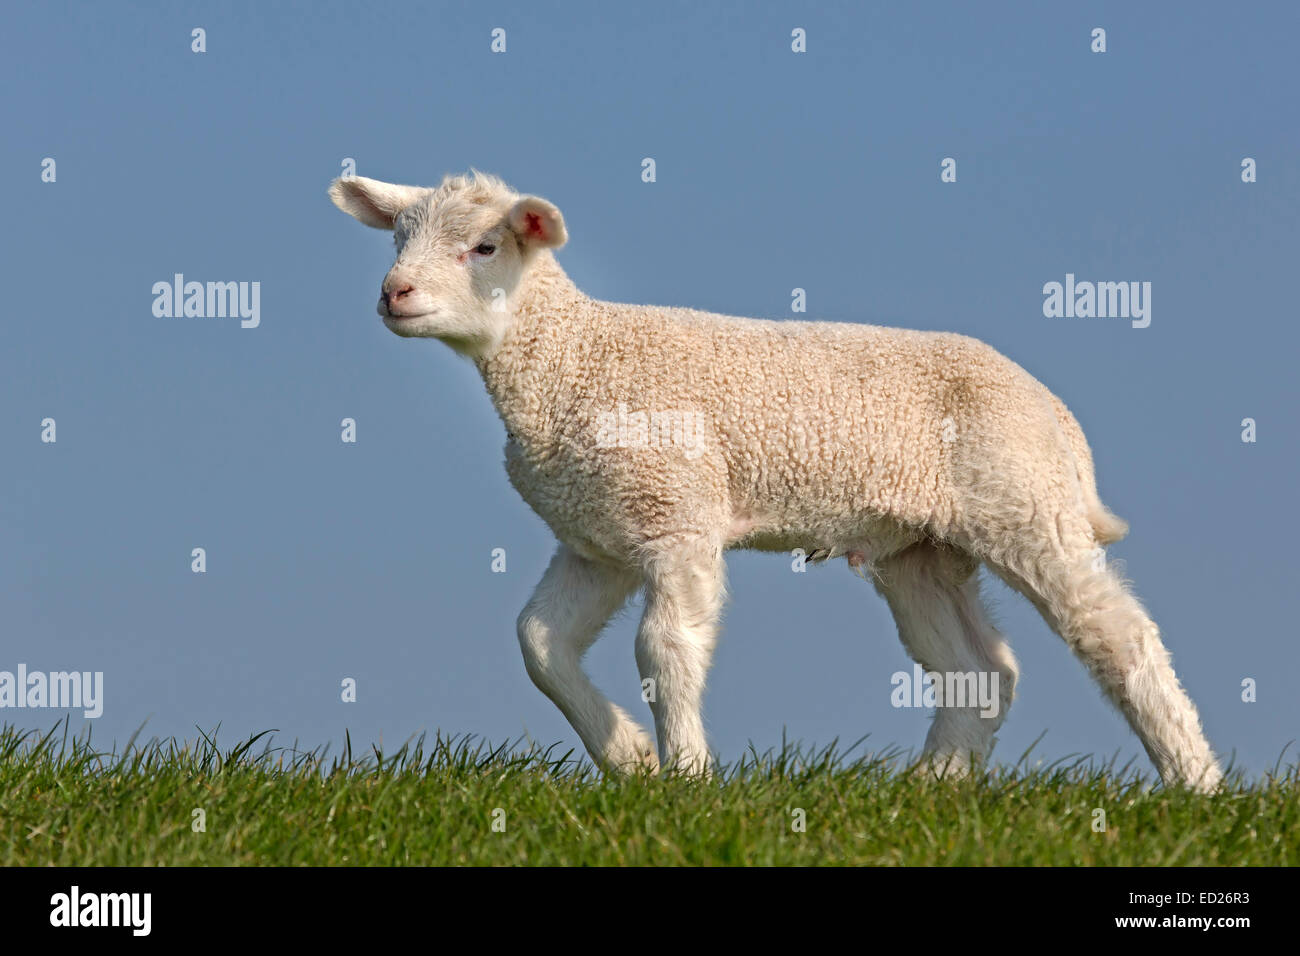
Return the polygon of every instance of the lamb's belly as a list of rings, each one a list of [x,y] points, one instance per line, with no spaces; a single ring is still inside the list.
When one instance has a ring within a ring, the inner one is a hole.
[[[951,496],[941,468],[932,479],[920,469],[909,469],[902,460],[884,456],[877,460],[865,455],[859,459],[806,463],[786,459],[749,473],[739,469],[733,471],[732,492],[733,521],[729,536],[730,546],[772,551],[828,549],[837,555],[855,551],[889,554],[917,540],[925,532],[942,533],[951,521]]]
[[[734,538],[728,542],[728,548],[787,553],[819,560],[847,556],[854,562],[873,564],[899,552],[924,537],[920,531],[905,527],[894,521],[886,519],[881,521],[835,529],[820,527],[757,530]]]

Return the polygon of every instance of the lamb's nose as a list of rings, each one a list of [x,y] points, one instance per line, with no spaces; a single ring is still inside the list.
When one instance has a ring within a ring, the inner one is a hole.
[[[409,284],[405,284],[398,288],[391,290],[384,290],[381,296],[386,305],[401,299],[415,291],[413,286]]]

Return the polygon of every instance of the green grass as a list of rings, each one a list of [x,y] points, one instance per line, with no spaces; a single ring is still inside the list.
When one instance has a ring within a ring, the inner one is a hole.
[[[1248,785],[1235,775],[1229,789],[1212,796],[1156,788],[1138,773],[1083,761],[1041,769],[1008,768],[963,781],[938,781],[907,773],[898,754],[850,759],[834,747],[752,754],[707,782],[668,777],[605,779],[570,755],[542,749],[493,748],[461,738],[414,741],[392,754],[340,755],[272,748],[262,734],[223,752],[208,734],[196,746],[156,741],[115,754],[97,753],[84,738],[67,739],[65,726],[44,736],[0,728],[0,865],[276,865],[623,864],[1295,865],[1300,859],[1300,814],[1295,766]],[[1106,832],[1093,832],[1095,808],[1106,811]],[[206,832],[193,832],[194,809],[204,810]],[[795,808],[804,810],[805,832],[794,831]],[[504,811],[504,833],[492,829],[496,809]]]

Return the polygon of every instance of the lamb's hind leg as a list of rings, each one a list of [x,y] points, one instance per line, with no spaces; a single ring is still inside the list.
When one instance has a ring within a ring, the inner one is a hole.
[[[528,673],[534,682],[563,712],[598,765],[610,770],[630,770],[640,766],[657,767],[654,744],[647,733],[594,686],[581,667],[582,656],[598,637],[605,624],[635,590],[639,582],[634,572],[589,561],[561,545],[518,621],[518,635]]]
[[[991,622],[980,598],[976,560],[963,552],[922,542],[880,563],[875,585],[892,609],[905,650],[928,672],[939,675],[939,702],[923,751],[923,765],[938,771],[960,774],[987,758],[1013,697],[1018,667],[1008,644]],[[961,699],[945,700],[942,695],[949,687]]]
[[[1119,577],[1105,565],[1086,518],[1067,511],[1050,524],[1035,525],[1014,536],[999,554],[990,555],[989,565],[1011,585],[1026,595],[1082,662],[1131,725],[1166,784],[1182,783],[1204,790],[1214,789],[1222,774],[1205,737],[1195,707],[1180,684],[1156,626]]]

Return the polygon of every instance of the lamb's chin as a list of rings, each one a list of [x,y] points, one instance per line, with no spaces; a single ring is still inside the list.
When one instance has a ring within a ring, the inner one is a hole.
[[[382,317],[382,322],[390,331],[402,337],[434,337],[439,333],[428,316],[421,315],[408,317],[388,316]]]

